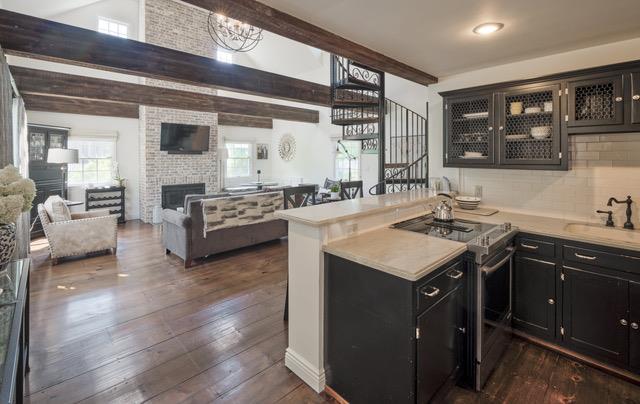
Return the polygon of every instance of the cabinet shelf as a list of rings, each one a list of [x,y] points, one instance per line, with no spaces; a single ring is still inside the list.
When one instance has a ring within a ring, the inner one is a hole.
[[[125,187],[110,187],[108,188],[103,188],[85,189],[85,204],[87,210],[109,209],[111,214],[119,214],[118,223],[125,223]],[[114,195],[103,196],[105,193],[113,193]]]

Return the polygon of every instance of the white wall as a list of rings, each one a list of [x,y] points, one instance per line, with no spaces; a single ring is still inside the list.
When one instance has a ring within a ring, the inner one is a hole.
[[[620,178],[640,179],[640,167],[615,166],[611,160],[599,161],[595,157],[591,162],[581,161],[579,168],[577,162],[572,162],[572,170],[565,172],[544,171],[460,169],[443,167],[443,138],[442,99],[438,92],[514,80],[530,78],[567,71],[640,59],[640,38],[502,65],[442,78],[438,84],[428,87],[429,110],[430,176],[447,176],[460,186],[463,192],[471,192],[474,184],[484,185],[484,200],[492,205],[530,213],[543,213],[547,215],[593,221],[601,219],[593,213],[606,202],[605,195],[622,197],[640,188],[640,182],[620,181]],[[613,138],[604,136],[590,141],[608,143]],[[572,143],[585,143],[575,141],[582,135],[571,136]],[[572,152],[572,158],[581,158]]]
[[[137,119],[119,118],[57,113],[34,111],[27,111],[27,117],[29,124],[40,124],[70,128],[70,136],[78,135],[95,134],[106,131],[110,133],[117,132],[118,136],[116,153],[116,157],[119,164],[120,175],[127,179],[126,202],[126,216],[128,220],[140,218],[139,205],[139,168],[138,157],[139,153],[138,136],[139,128]],[[69,199],[75,201],[79,200],[84,201],[84,189],[80,187],[70,187],[69,192]],[[84,207],[77,207],[73,210],[84,210]]]

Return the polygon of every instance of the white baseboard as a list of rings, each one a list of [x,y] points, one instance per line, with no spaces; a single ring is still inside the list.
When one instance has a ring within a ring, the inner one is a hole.
[[[315,391],[318,393],[324,391],[326,381],[324,369],[319,369],[312,365],[305,359],[287,347],[285,355],[285,366],[288,368],[298,376]]]

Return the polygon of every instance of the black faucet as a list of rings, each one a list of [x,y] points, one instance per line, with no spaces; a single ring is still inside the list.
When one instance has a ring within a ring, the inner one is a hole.
[[[623,201],[620,201],[613,197],[609,198],[608,203],[607,201],[607,206],[612,206],[613,201],[614,202],[619,204],[626,203],[627,205],[626,213],[627,219],[623,226],[626,229],[634,229],[634,225],[631,221],[632,210],[631,209],[631,205],[633,202],[631,198],[631,196],[627,196],[627,199]]]
[[[606,223],[606,226],[610,227],[614,227],[614,223],[612,217],[613,211],[609,210],[609,211],[598,210],[595,212],[599,213],[603,213],[608,215]]]

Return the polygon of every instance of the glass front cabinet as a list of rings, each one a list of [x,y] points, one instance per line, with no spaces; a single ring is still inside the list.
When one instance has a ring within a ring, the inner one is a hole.
[[[640,61],[574,72],[570,72],[536,79],[443,92],[444,132],[444,167],[453,167],[564,170],[569,169],[568,136],[584,134],[633,133],[640,132]]]

